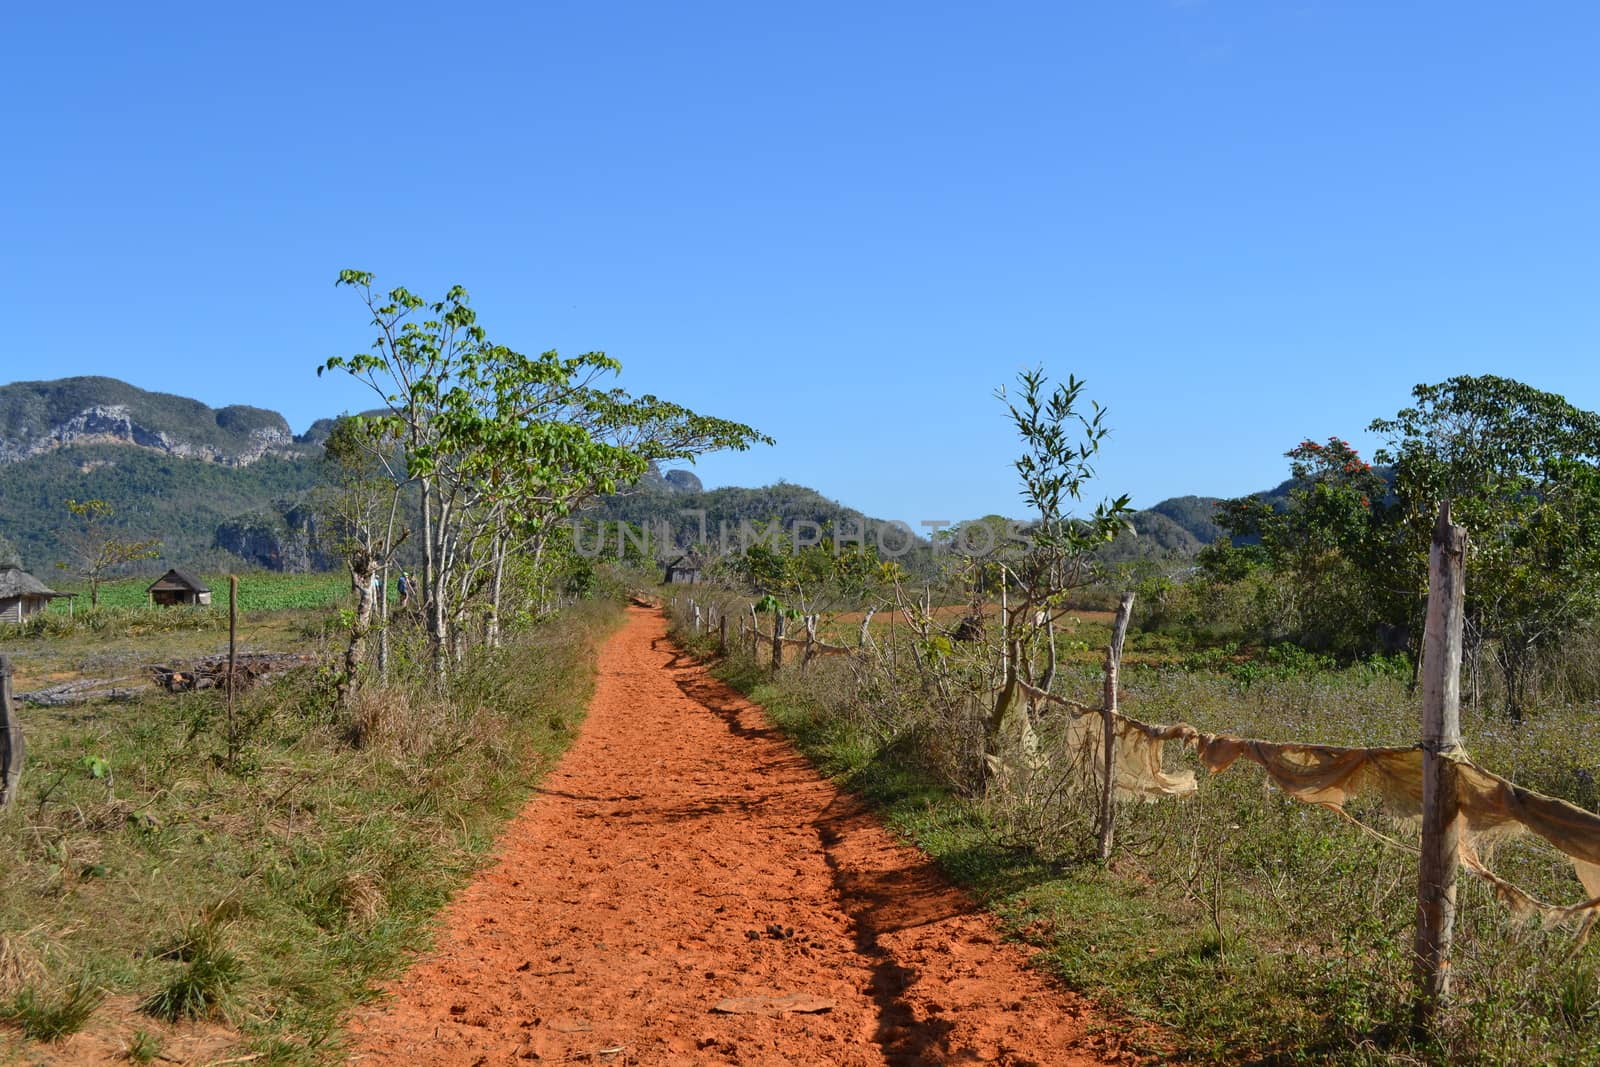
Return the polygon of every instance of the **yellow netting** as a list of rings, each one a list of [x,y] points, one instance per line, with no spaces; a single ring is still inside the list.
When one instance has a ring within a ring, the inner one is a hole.
[[[1463,867],[1492,886],[1497,898],[1518,918],[1539,918],[1547,925],[1579,921],[1585,933],[1600,914],[1600,815],[1519,786],[1481,768],[1459,751],[1448,754],[1457,767],[1458,810],[1463,823],[1460,856]],[[1193,795],[1198,788],[1193,771],[1164,769],[1165,744],[1173,740],[1190,745],[1211,774],[1222,773],[1242,758],[1261,766],[1276,787],[1297,800],[1324,806],[1355,822],[1344,807],[1361,792],[1377,796],[1393,815],[1412,818],[1421,814],[1423,785],[1422,748],[1351,747],[1282,743],[1203,733],[1186,724],[1148,724],[1114,712],[1114,788],[1119,799],[1153,800]],[[1536,835],[1567,856],[1589,900],[1569,906],[1548,904],[1491,871],[1481,857],[1493,845],[1524,832]],[[1103,712],[1024,685],[1029,695],[1067,710],[1064,745],[1081,772],[1098,784],[1103,776]]]

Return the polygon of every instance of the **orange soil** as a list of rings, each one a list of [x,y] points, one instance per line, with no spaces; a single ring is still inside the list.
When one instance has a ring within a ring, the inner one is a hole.
[[[760,711],[672,645],[660,615],[637,608],[600,655],[598,686],[581,736],[537,796],[507,829],[498,863],[472,883],[447,910],[438,946],[390,990],[392,1001],[352,1021],[352,1063],[468,1065],[575,1060],[616,1064],[1089,1064],[1130,1062],[1111,1037],[1089,1035],[1092,1007],[1028,968],[1024,951],[1001,941],[993,919],[941,879],[925,856],[897,842],[861,805],[826,781],[768,724]]]

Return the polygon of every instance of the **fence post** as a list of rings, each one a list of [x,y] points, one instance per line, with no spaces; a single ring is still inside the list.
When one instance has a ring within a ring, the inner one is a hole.
[[[802,661],[802,671],[815,656],[817,615],[805,615],[803,619],[806,631],[805,646]]]
[[[1432,538],[1428,602],[1423,645],[1423,813],[1415,945],[1417,994],[1413,1023],[1420,1032],[1431,1029],[1439,1012],[1449,1007],[1451,992],[1451,953],[1461,830],[1455,757],[1461,742],[1459,716],[1464,590],[1464,568],[1467,539],[1466,529],[1452,522],[1448,500],[1441,509]]]
[[[700,605],[695,601],[691,599],[690,604],[693,614],[693,632],[696,636],[701,632],[702,626],[702,613]]]
[[[229,575],[229,657],[227,691],[227,716],[228,720],[227,757],[229,767],[233,767],[237,756],[238,738],[235,713],[235,695],[237,687],[237,623],[238,579],[237,575]]]
[[[22,728],[16,713],[12,689],[12,667],[8,657],[0,654],[0,808],[8,805],[14,800],[19,780],[26,749]]]
[[[1114,802],[1117,695],[1121,657],[1135,595],[1130,591],[1124,593],[1119,602],[1105,664],[1103,707],[1103,780],[1101,784],[1099,819],[1098,854],[1101,859],[1108,859],[1111,855],[1114,838],[1115,806]]]
[[[719,613],[718,624],[719,628],[718,651],[720,655],[726,655],[728,651],[728,622],[726,613]]]
[[[782,668],[784,634],[785,628],[784,616],[781,610],[775,609],[774,614],[772,664],[772,672],[776,673]]]

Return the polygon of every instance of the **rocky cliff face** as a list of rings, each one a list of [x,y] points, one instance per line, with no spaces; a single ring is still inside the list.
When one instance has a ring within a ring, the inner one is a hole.
[[[17,462],[67,446],[102,444],[131,445],[163,452],[173,456],[233,466],[246,466],[269,454],[289,455],[296,441],[287,424],[279,416],[277,425],[261,425],[242,432],[242,447],[230,449],[214,444],[188,442],[178,438],[175,434],[142,426],[126,404],[93,405],[35,436],[9,440],[0,439],[0,463]]]
[[[217,526],[214,545],[256,566],[275,571],[304,572],[328,569],[338,564],[338,557],[323,537],[313,509],[304,505],[282,506],[278,509],[230,520]]]

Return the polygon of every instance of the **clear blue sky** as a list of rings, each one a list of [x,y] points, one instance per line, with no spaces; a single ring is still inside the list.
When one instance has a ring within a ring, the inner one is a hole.
[[[1600,72],[1600,9],[1592,5],[1124,0],[1098,3],[25,4],[0,15],[0,380],[101,373],[215,403],[246,402],[282,410],[295,427],[368,402],[350,382],[315,378],[317,361],[364,347],[370,336],[353,296],[330,283],[348,265],[430,294],[462,282],[496,339],[527,351],[604,349],[624,361],[624,384],[761,426],[779,446],[700,463],[707,484],[805,483],[876,514],[912,520],[1022,511],[1008,464],[1016,445],[991,391],[1029,363],[1084,376],[1114,425],[1099,488],[1147,505],[1172,494],[1238,494],[1277,483],[1296,440],[1339,434],[1367,446],[1364,425],[1403,406],[1412,385],[1461,373],[1505,373],[1600,410]]]

